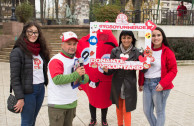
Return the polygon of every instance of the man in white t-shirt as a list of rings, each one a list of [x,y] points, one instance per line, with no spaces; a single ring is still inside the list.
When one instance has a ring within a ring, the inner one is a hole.
[[[62,43],[61,45],[62,51],[54,56],[50,61],[48,65],[48,77],[49,81],[48,88],[48,109],[50,126],[72,126],[72,121],[76,114],[77,98],[77,88],[74,88],[75,82],[77,82],[83,84],[87,83],[89,80],[89,78],[87,74],[85,74],[85,70],[83,66],[79,67],[74,71],[72,71],[74,67],[74,64],[76,59],[74,56],[77,48],[78,38],[77,40],[77,35],[73,32],[64,32],[61,38],[62,39]],[[82,79],[82,76],[84,76],[84,79]]]

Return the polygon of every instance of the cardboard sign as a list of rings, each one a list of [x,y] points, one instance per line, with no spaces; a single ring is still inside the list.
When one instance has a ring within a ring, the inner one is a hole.
[[[100,22],[90,22],[90,39],[89,41],[90,45],[89,50],[93,52],[93,55],[90,55],[90,67],[94,68],[106,66],[109,69],[127,69],[134,70],[132,69],[139,70],[146,69],[150,68],[151,64],[149,63],[154,62],[154,58],[149,56],[149,51],[147,51],[151,49],[151,31],[153,31],[156,27],[156,26],[153,22],[149,20],[145,23],[128,23],[128,20],[126,15],[124,14],[120,14],[117,16],[116,23]],[[145,46],[144,57],[140,56],[139,59],[139,61],[125,61],[128,59],[127,55],[121,54],[121,59],[118,59],[110,60],[111,62],[110,63],[108,59],[104,60],[105,59],[96,59],[96,43],[98,42],[97,37],[97,31],[100,30],[120,30],[139,31],[145,31]],[[115,61],[120,61],[118,62]]]

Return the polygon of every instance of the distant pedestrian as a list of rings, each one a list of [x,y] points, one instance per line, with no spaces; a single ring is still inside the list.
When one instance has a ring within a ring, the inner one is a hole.
[[[139,74],[139,90],[142,91],[143,89],[143,109],[148,121],[150,125],[151,126],[164,126],[165,122],[165,112],[166,102],[171,90],[174,86],[172,82],[175,77],[177,73],[177,65],[175,56],[168,43],[167,40],[166,36],[164,32],[161,28],[157,27],[152,33],[152,51],[153,49],[152,55],[155,59],[155,61],[151,63],[151,66],[148,70],[148,71],[144,73],[140,71]],[[154,114],[154,107],[156,112],[156,117]]]
[[[20,36],[16,42],[12,51],[11,50],[10,59],[10,65],[11,83],[15,96],[16,97],[18,101],[16,105],[15,106],[15,110],[21,112],[21,126],[34,126],[36,121],[36,118],[42,105],[44,99],[45,89],[44,85],[48,85],[47,70],[47,65],[50,59],[50,55],[48,47],[44,37],[41,31],[41,27],[35,22],[28,22],[23,28],[23,30]]]
[[[185,5],[184,7],[183,1],[181,1],[179,6],[177,8],[178,15],[177,16],[177,24],[179,24],[183,25],[184,21],[184,17],[186,17],[187,11],[187,9]]]

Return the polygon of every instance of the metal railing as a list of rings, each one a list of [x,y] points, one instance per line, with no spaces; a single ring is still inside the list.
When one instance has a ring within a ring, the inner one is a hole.
[[[187,13],[186,13],[179,11],[179,12],[175,10],[161,9],[160,10],[154,9],[145,9],[141,11],[127,11],[123,12],[128,16],[128,21],[131,23],[135,23],[135,18],[138,12],[141,16],[140,21],[140,23],[144,23],[148,20],[150,20],[156,24],[163,25],[194,25],[194,10],[187,10]],[[78,24],[78,19],[75,20],[67,18],[60,19],[56,20],[57,19],[53,19],[50,23],[49,21],[52,19],[44,19],[44,22],[42,22],[43,25],[50,24],[64,25],[65,24]],[[5,22],[10,21],[10,17],[6,17],[0,16],[0,22]],[[182,13],[182,17],[180,18],[176,15],[178,15],[178,13]],[[37,18],[36,18],[35,20],[41,20]]]
[[[135,22],[135,18],[137,13],[140,13],[141,17],[140,19],[140,23],[144,23],[148,20],[150,20],[156,24],[165,25],[194,25],[194,10],[187,10],[185,14],[185,11],[179,11],[179,12],[175,10],[159,9],[161,10],[153,9],[145,9],[141,11],[125,11],[124,13],[128,16],[128,20],[130,23],[134,23]],[[181,18],[179,18],[178,14],[181,15]],[[182,14],[179,14],[180,13]]]

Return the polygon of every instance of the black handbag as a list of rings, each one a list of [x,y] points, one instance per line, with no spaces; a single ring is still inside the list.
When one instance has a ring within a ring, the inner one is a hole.
[[[12,94],[12,88],[10,84],[10,94],[7,100],[7,109],[12,112],[14,113],[19,113],[19,111],[17,112],[14,110],[14,106],[17,104],[17,100],[15,96],[13,95]]]

